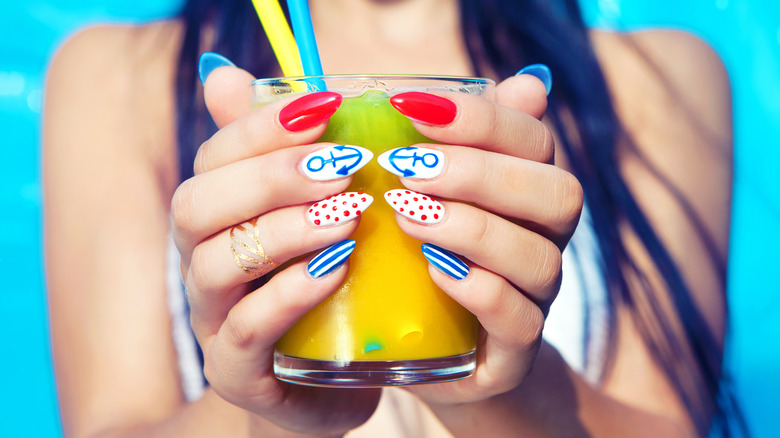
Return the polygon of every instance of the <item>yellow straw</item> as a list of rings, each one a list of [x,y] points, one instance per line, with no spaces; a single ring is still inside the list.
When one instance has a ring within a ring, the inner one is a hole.
[[[296,43],[285,16],[277,0],[252,0],[253,4],[264,29],[283,72],[284,76],[288,77],[295,76],[303,76],[303,71]]]

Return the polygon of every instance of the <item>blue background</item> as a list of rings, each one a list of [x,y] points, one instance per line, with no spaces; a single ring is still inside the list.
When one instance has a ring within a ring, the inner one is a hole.
[[[625,30],[667,26],[692,32],[711,44],[723,59],[731,76],[735,126],[735,181],[733,227],[729,281],[733,325],[728,361],[755,437],[776,436],[775,425],[780,402],[780,236],[780,32],[780,1],[766,0],[581,0],[587,21],[597,27]],[[6,134],[0,142],[0,326],[4,344],[0,368],[0,437],[61,437],[50,358],[41,248],[41,192],[39,164],[40,116],[45,68],[53,52],[68,34],[90,23],[110,21],[139,22],[169,16],[181,0],[136,0],[132,2],[113,2],[105,0],[3,0],[0,9],[0,131]]]

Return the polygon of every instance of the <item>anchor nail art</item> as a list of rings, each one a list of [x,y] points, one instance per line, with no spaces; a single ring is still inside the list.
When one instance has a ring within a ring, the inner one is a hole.
[[[394,210],[409,219],[416,222],[424,224],[434,224],[439,222],[443,219],[444,209],[442,204],[428,196],[410,190],[400,189],[396,189],[385,192],[385,200]]]
[[[317,226],[326,226],[345,223],[357,218],[370,206],[373,201],[373,197],[365,193],[359,192],[347,192],[335,195],[312,205],[307,212],[308,221]]]
[[[373,157],[373,153],[366,149],[358,146],[346,145],[338,145],[319,150],[306,156],[302,162],[301,168],[304,174],[308,177],[317,181],[328,181],[343,178],[353,174],[368,163]]]
[[[380,155],[377,159],[378,164],[386,170],[396,175],[403,177],[421,179],[432,179],[440,175],[442,171],[444,162],[444,154],[437,150],[416,147],[410,146],[389,150]]]
[[[467,276],[469,271],[469,267],[453,253],[436,245],[428,243],[424,243],[421,247],[423,254],[430,263],[435,267],[446,274],[455,279],[461,280]]]
[[[317,278],[321,277],[333,271],[343,264],[350,256],[356,245],[355,240],[344,240],[329,247],[320,253],[311,260],[307,266],[308,271],[312,277]]]

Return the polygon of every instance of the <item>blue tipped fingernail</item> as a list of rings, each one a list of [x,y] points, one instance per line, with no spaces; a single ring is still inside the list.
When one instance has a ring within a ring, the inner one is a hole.
[[[428,243],[424,243],[421,247],[423,254],[432,265],[441,271],[453,278],[459,280],[463,279],[469,274],[469,267],[454,254],[438,246]]]
[[[552,87],[552,75],[551,71],[547,65],[543,64],[532,64],[525,67],[518,71],[516,75],[528,74],[536,77],[542,81],[546,89],[547,96],[550,92]]]
[[[216,68],[224,66],[236,66],[231,61],[223,56],[213,52],[203,52],[199,58],[198,71],[201,82],[204,84],[207,78]]]
[[[349,258],[357,243],[353,240],[344,240],[329,247],[320,253],[311,260],[307,267],[308,271],[312,277],[317,278],[321,277],[333,271],[343,264]]]

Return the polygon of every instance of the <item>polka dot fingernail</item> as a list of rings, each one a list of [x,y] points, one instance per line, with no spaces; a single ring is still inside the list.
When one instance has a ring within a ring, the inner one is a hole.
[[[443,218],[444,212],[444,208],[442,204],[428,196],[410,190],[402,189],[396,189],[385,192],[385,200],[395,211],[416,222],[426,224],[434,224],[440,222]]]
[[[347,192],[335,195],[314,204],[308,209],[307,214],[308,220],[316,226],[327,226],[339,224],[347,222],[357,218],[370,206],[373,201],[373,197],[365,193],[359,192]]]

